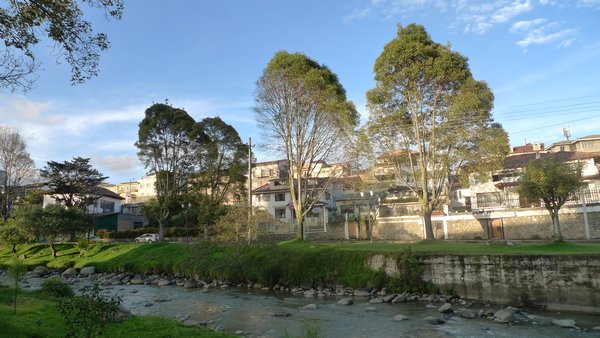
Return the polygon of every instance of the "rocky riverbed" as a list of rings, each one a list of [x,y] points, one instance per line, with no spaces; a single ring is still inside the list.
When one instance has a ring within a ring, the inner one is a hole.
[[[125,273],[97,273],[92,266],[81,269],[51,270],[40,266],[29,272],[21,285],[26,288],[38,288],[46,277],[60,277],[77,290],[87,284],[98,283],[106,295],[118,295],[122,297],[124,306],[136,315],[153,315],[175,318],[186,325],[207,327],[211,329],[248,337],[280,337],[286,334],[297,336],[309,330],[319,330],[320,336],[329,337],[473,337],[488,336],[511,337],[600,337],[600,316],[535,311],[527,309],[484,304],[450,295],[434,295],[407,293],[395,294],[383,289],[357,289],[341,286],[291,286],[277,285],[270,287],[251,282],[235,285],[226,281],[209,281],[177,275],[171,276],[158,274],[148,275]],[[7,284],[8,278],[5,272],[0,271],[0,281]]]

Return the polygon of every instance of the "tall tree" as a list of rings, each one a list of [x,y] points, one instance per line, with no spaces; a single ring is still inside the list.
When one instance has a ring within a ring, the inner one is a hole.
[[[176,205],[180,202],[181,196],[187,192],[188,187],[187,182],[194,170],[195,149],[197,143],[196,139],[204,140],[206,136],[194,130],[195,120],[182,109],[175,108],[167,104],[154,104],[145,111],[145,118],[139,123],[138,140],[135,144],[139,150],[138,155],[148,169],[156,175],[156,188],[158,209],[155,213],[159,227],[159,239],[163,240],[165,227]]]
[[[42,178],[46,180],[49,188],[55,200],[67,208],[75,208],[85,212],[88,207],[96,202],[101,197],[97,193],[98,186],[108,177],[103,175],[89,163],[91,159],[87,158],[76,157],[70,161],[58,162],[52,161],[48,161],[46,166],[40,172]],[[75,232],[83,229],[74,228],[69,231],[69,241],[75,241]]]
[[[257,82],[255,113],[257,122],[273,151],[283,155],[289,164],[288,181],[298,229],[297,238],[304,239],[304,218],[319,198],[307,199],[309,188],[306,176],[316,176],[322,162],[328,160],[339,159],[345,149],[353,129],[358,124],[359,116],[352,102],[347,101],[345,90],[334,73],[328,68],[300,53],[291,54],[285,51],[277,52],[270,61]]]
[[[530,200],[536,200],[543,199],[545,208],[549,211],[553,226],[555,240],[563,240],[559,218],[559,210],[582,186],[582,169],[583,167],[581,163],[566,163],[559,160],[556,156],[551,155],[539,159],[531,160],[527,165],[524,172],[520,178],[518,190],[520,195]]]
[[[208,240],[208,233],[209,219],[214,223],[222,215],[214,212],[224,210],[221,206],[226,199],[234,197],[234,195],[243,196],[245,187],[248,151],[248,147],[240,138],[236,130],[218,117],[213,118],[207,117],[196,125],[195,133],[202,136],[196,138],[199,142],[196,149],[196,161],[198,168],[192,181],[196,192],[206,196],[206,207],[200,215],[210,214],[209,218],[204,217],[201,222],[204,226],[204,237]]]
[[[432,212],[446,203],[448,190],[458,176],[500,167],[508,149],[508,137],[500,125],[493,122],[491,111],[493,104],[493,95],[486,83],[473,79],[466,58],[446,46],[433,42],[423,26],[411,24],[404,28],[399,26],[396,37],[385,46],[374,67],[376,86],[367,93],[368,105],[370,112],[369,131],[374,147],[379,155],[387,155],[395,164],[396,178],[403,185],[409,188],[418,196],[427,239],[434,239],[431,218]]]
[[[48,41],[54,43],[54,50],[59,59],[63,59],[72,67],[71,80],[72,84],[84,82],[98,73],[98,65],[101,52],[109,47],[107,35],[103,33],[94,33],[90,22],[86,20],[86,16],[82,9],[82,4],[95,8],[103,9],[106,18],[120,19],[123,11],[123,0],[63,0],[59,1],[39,0],[12,0],[5,2],[4,6],[0,8],[0,37],[3,41],[4,49],[0,54],[0,87],[12,90],[19,88],[26,90],[30,89],[36,78],[35,74],[40,65],[36,60],[37,46]]]
[[[34,162],[27,151],[25,141],[21,135],[16,131],[4,126],[0,126],[0,176],[2,179],[3,194],[2,198],[3,204],[0,209],[3,219],[6,220],[11,212],[13,203],[16,197],[16,191],[26,179],[33,179],[36,174]]]

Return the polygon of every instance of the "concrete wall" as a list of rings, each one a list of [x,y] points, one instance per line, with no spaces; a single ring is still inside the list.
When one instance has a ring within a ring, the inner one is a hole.
[[[462,297],[497,303],[506,304],[538,306],[558,310],[582,311],[600,313],[600,255],[538,256],[520,256],[429,256],[422,259],[425,269],[423,278],[442,288],[449,288]]]

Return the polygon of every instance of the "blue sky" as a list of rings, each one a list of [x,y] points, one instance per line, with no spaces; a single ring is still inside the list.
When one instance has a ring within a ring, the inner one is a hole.
[[[168,98],[170,103],[185,110],[198,121],[207,116],[218,116],[236,128],[243,139],[253,138],[253,142],[260,143],[261,134],[255,124],[252,108],[256,81],[275,51],[302,52],[333,70],[366,121],[365,93],[374,86],[372,68],[384,45],[395,37],[397,24],[407,25],[414,22],[424,25],[434,40],[441,43],[450,42],[453,49],[468,57],[475,79],[487,81],[496,96],[494,115],[509,133],[512,146],[532,142],[551,143],[562,140],[561,128],[569,126],[575,138],[600,133],[600,0],[509,0],[487,1],[452,0],[397,0],[299,1],[266,0],[244,1],[125,0],[125,11],[122,21],[106,21],[100,11],[88,11],[97,31],[108,33],[112,47],[102,55],[99,76],[82,85],[71,86],[69,82],[70,71],[65,63],[57,64],[47,41],[38,49],[43,68],[35,88],[27,93],[0,92],[0,124],[12,126],[25,136],[31,155],[40,167],[50,160],[61,161],[79,156],[92,158],[92,163],[114,183],[140,178],[145,172],[136,155],[137,129],[147,107]],[[276,159],[275,155],[256,148],[258,161]]]

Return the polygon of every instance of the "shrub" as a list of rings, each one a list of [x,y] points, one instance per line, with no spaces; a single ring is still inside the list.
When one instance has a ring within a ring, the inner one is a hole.
[[[90,337],[101,336],[106,323],[117,316],[121,302],[121,297],[108,297],[101,295],[99,286],[97,285],[84,287],[81,296],[63,298],[58,305],[58,312],[62,315],[66,322],[67,326],[67,337]]]
[[[69,297],[73,296],[73,291],[69,285],[63,282],[60,278],[56,277],[52,277],[47,279],[42,282],[41,287],[41,291],[44,293],[57,298]]]
[[[96,230],[96,235],[101,238],[104,239],[108,239],[110,236],[110,232],[106,229],[101,229],[97,231]]]
[[[83,257],[87,252],[90,246],[90,245],[89,241],[85,238],[79,238],[77,244],[77,248],[79,252],[80,257]]]

